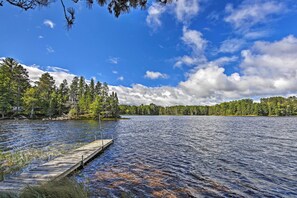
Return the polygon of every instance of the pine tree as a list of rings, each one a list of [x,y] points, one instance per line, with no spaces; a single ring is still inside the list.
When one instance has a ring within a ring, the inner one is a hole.
[[[47,116],[51,116],[52,112],[51,113],[52,109],[50,108],[51,96],[51,95],[55,88],[55,82],[52,76],[48,73],[47,73],[42,74],[42,75],[37,83],[37,90],[39,98],[39,105],[41,109],[41,113],[47,115]]]

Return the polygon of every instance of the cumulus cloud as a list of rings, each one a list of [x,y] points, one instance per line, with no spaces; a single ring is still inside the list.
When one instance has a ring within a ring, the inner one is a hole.
[[[123,78],[125,77],[121,76],[117,78],[119,81],[123,81],[125,79]]]
[[[232,4],[228,4],[225,9],[227,15],[224,20],[232,25],[238,32],[243,33],[248,33],[252,27],[253,27],[257,24],[262,24],[266,23],[269,19],[269,17],[283,13],[286,9],[285,3],[278,1],[253,0],[244,0],[236,9]],[[262,31],[258,32],[254,30],[252,36],[258,38],[264,35]]]
[[[199,11],[199,4],[198,0],[179,0],[175,2],[175,13],[176,17],[179,21],[184,23],[191,19],[193,17],[197,15]]]
[[[162,25],[161,17],[163,13],[167,12],[174,15],[176,17],[177,21],[186,24],[194,17],[199,13],[199,0],[180,0],[176,1],[173,1],[173,3],[168,5],[164,6],[159,3],[154,3],[150,6],[148,10],[148,14],[146,19],[147,25],[155,30]]]
[[[146,73],[144,77],[146,78],[153,79],[158,79],[162,78],[165,79],[169,77],[167,76],[169,75],[158,72],[150,71],[146,71]]]
[[[162,25],[161,18],[160,20],[161,15],[165,12],[166,9],[167,8],[158,3],[154,3],[149,7],[148,12],[148,14],[146,18],[147,25],[154,29],[156,29]]]
[[[280,40],[272,42],[262,41],[255,42],[250,48],[241,51],[241,60],[238,66],[241,72],[236,72],[229,74],[225,73],[224,65],[239,59],[235,56],[227,57],[223,57],[210,61],[205,61],[202,65],[198,65],[190,71],[185,80],[180,82],[177,86],[166,86],[150,87],[139,84],[134,84],[130,87],[120,86],[110,86],[110,90],[117,92],[121,104],[130,104],[136,105],[153,103],[166,106],[171,105],[208,105],[230,100],[239,99],[249,97],[254,98],[281,95],[285,96],[295,94],[297,94],[297,39],[294,35],[290,35]],[[70,83],[75,75],[62,68],[54,67],[46,68],[54,78],[57,84],[61,83],[66,78]],[[33,81],[37,81],[41,75],[46,71],[41,69],[37,66],[28,66],[24,65]],[[162,75],[161,73],[156,75],[154,77]]]
[[[118,92],[121,103],[126,104],[146,104],[153,103],[161,105],[173,105],[182,104],[187,105],[191,104],[196,105],[206,105],[220,102],[248,97],[263,97],[277,95],[285,95],[297,94],[297,38],[293,36],[288,36],[278,41],[272,42],[257,42],[249,49],[242,51],[242,60],[238,67],[242,69],[240,73],[235,72],[229,75],[225,74],[225,69],[221,66],[228,62],[237,60],[237,57],[223,57],[216,60],[204,63],[202,68],[200,65],[193,69],[186,80],[181,82],[175,87],[166,86],[154,87],[149,87],[137,84],[131,86],[133,87],[112,86],[111,89]]]
[[[43,24],[48,27],[52,29],[55,27],[55,23],[52,21],[48,19],[47,19],[45,20],[44,20]]]
[[[273,42],[267,42],[261,41],[255,42],[254,46],[251,49],[242,51],[242,56],[244,59],[240,67],[242,68],[245,75],[255,75],[268,78],[277,78],[281,77],[283,78],[292,79],[292,77],[296,77],[297,67],[297,40],[295,36],[289,35],[281,40]],[[261,65],[261,67],[257,66]]]
[[[133,87],[117,86],[110,86],[111,91],[113,91],[117,92],[121,104],[135,105],[148,104],[152,103],[165,106],[167,105],[171,105],[186,104],[186,102],[191,101],[192,97],[186,94],[179,88],[166,86],[156,87],[150,87],[139,84],[135,84],[131,86]],[[197,99],[197,101],[199,100],[201,99]]]
[[[178,57],[176,62],[174,66],[177,67],[179,67],[183,65],[192,65],[204,62],[206,61],[205,53],[204,52],[207,45],[207,41],[203,38],[203,34],[200,32],[196,30],[191,30],[186,27],[183,27],[183,35],[181,38],[181,39],[186,46],[190,48],[191,52],[191,56],[187,55],[181,56],[183,57]]]
[[[42,74],[46,73],[47,72],[53,77],[57,86],[61,84],[65,78],[69,84],[76,75],[69,73],[69,71],[65,69],[57,67],[52,67],[50,66],[46,68],[48,69],[41,69],[40,67],[35,65],[29,66],[22,64],[23,67],[28,71],[29,77],[32,82],[33,83],[37,81],[38,81]]]

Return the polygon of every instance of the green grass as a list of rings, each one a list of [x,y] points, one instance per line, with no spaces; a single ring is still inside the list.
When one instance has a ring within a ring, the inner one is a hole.
[[[83,184],[78,183],[74,180],[66,178],[65,179],[58,181],[52,181],[47,183],[40,186],[29,186],[24,189],[19,193],[21,194],[11,193],[2,193],[0,194],[0,198],[87,198],[89,195],[88,191],[84,186]]]
[[[63,154],[67,153],[67,149],[64,148],[68,147],[72,149],[74,149],[79,147],[83,144],[75,144],[71,145],[62,145],[59,147],[54,148],[52,147],[46,150],[36,149],[31,148],[31,149],[20,151],[15,151],[17,152],[12,151],[10,152],[4,153],[0,151],[0,181],[4,179],[5,175],[7,175],[15,172],[20,170],[28,165],[35,159],[47,161],[62,154]]]
[[[64,180],[57,181],[53,181],[40,186],[34,187],[28,187],[23,190],[20,195],[20,198],[87,198],[88,196],[88,192],[84,186],[83,184],[78,184],[75,180],[67,179],[62,179]]]

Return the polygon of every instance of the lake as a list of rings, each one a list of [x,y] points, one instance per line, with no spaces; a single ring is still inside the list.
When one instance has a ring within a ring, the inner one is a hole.
[[[117,197],[125,195],[133,197],[252,197],[297,197],[297,117],[251,117],[163,116],[130,116],[128,120],[120,120],[116,122],[103,122],[102,127],[103,134],[106,138],[114,136],[115,142],[102,155],[91,162],[83,169],[72,176],[90,188],[93,197]],[[36,151],[45,157],[34,160],[21,171],[37,165],[60,154],[101,137],[97,121],[0,121],[0,148],[4,153],[12,150],[20,152],[25,151]]]

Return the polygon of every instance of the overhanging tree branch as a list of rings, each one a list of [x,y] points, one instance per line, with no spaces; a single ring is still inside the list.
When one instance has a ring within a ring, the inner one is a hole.
[[[104,6],[107,5],[107,8],[110,13],[116,15],[114,16],[118,17],[123,13],[128,13],[132,7],[134,9],[138,8],[145,9],[147,4],[147,0],[97,0],[97,4],[100,6]],[[20,8],[26,10],[34,9],[37,7],[46,7],[51,3],[55,2],[55,0],[0,0],[0,6],[4,6],[4,2],[10,3],[9,4]],[[74,8],[65,6],[64,0],[60,0],[61,5],[62,5],[64,16],[66,20],[68,29],[71,28],[74,23],[75,19],[75,12]],[[94,0],[85,0],[86,4],[88,8],[92,8],[92,7],[95,2]],[[172,0],[156,0],[156,2],[160,2],[159,3],[164,5],[172,2]],[[82,0],[73,0],[71,1],[75,4],[81,2]]]

